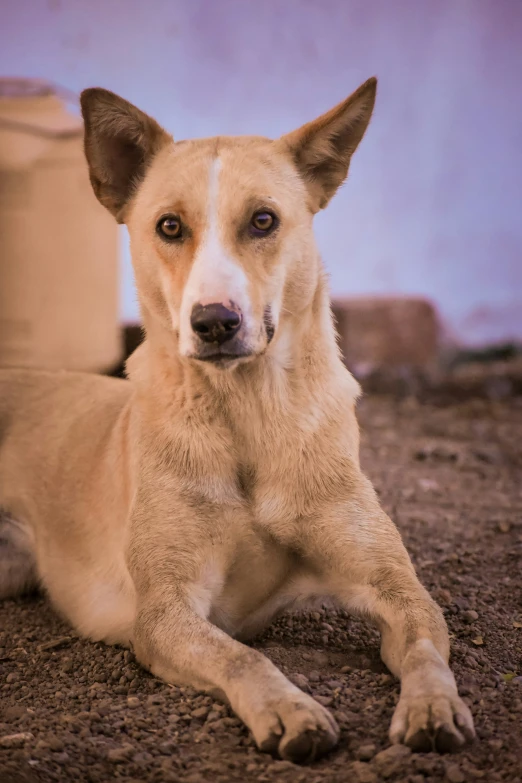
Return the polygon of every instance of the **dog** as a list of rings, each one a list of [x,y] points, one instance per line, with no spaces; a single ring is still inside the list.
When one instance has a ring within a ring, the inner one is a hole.
[[[262,137],[223,137],[176,141],[153,119],[123,99],[102,88],[86,89],[81,97],[90,180],[98,200],[128,229],[145,339],[127,362],[127,380],[78,373],[4,369],[0,374],[0,598],[41,585],[56,608],[83,637],[131,647],[141,665],[169,683],[188,684],[225,700],[251,731],[259,749],[293,761],[311,761],[335,747],[340,733],[331,713],[287,679],[263,654],[243,644],[283,611],[305,608],[323,598],[372,620],[381,631],[383,662],[402,684],[390,731],[391,743],[403,742],[415,750],[453,751],[474,738],[473,720],[448,665],[449,639],[442,612],[419,582],[396,527],[381,509],[374,490],[359,466],[359,435],[355,409],[360,387],[341,361],[323,267],[313,238],[312,221],[347,177],[350,161],[371,119],[378,82],[373,77],[328,113],[275,141]]]

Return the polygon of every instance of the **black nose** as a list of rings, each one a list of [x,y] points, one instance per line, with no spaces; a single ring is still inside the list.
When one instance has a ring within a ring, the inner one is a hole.
[[[202,341],[209,343],[216,343],[220,345],[233,338],[239,330],[241,325],[242,319],[241,313],[230,309],[219,303],[207,305],[195,304],[192,310],[191,317],[191,325],[193,330]]]

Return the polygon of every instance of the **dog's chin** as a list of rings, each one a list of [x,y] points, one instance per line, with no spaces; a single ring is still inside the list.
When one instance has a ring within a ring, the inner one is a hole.
[[[188,355],[187,358],[198,363],[210,368],[215,368],[219,370],[232,370],[241,364],[244,364],[253,360],[258,356],[258,352],[243,350],[238,351],[214,350],[202,350],[204,351],[194,352]]]

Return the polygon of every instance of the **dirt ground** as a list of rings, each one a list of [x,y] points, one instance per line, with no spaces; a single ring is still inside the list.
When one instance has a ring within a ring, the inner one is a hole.
[[[138,668],[130,652],[78,639],[41,598],[32,597],[0,604],[0,783],[140,781],[145,782],[295,781],[301,783],[451,782],[522,781],[522,398],[493,401],[475,399],[439,408],[406,399],[368,398],[359,406],[363,430],[362,459],[387,509],[399,526],[422,580],[444,609],[452,636],[452,661],[461,690],[475,715],[478,742],[457,755],[413,754],[402,748],[388,749],[387,730],[398,695],[398,684],[380,662],[377,635],[371,628],[341,612],[315,613],[281,620],[255,643],[301,687],[331,709],[342,729],[339,747],[324,760],[305,768],[258,753],[247,732],[229,710],[189,688],[168,687]]]

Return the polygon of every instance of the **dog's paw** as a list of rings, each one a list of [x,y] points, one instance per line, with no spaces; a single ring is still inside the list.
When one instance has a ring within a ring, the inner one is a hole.
[[[455,752],[467,743],[474,740],[475,734],[472,717],[469,709],[459,696],[456,690],[450,689],[443,691],[438,692],[410,694],[401,695],[393,717],[390,729],[390,739],[392,743],[404,743],[415,751],[428,752],[434,750],[441,752]]]
[[[257,744],[261,750],[294,762],[310,762],[328,752],[337,744],[339,737],[339,729],[334,719],[327,710],[305,693],[287,694],[280,699],[265,702],[263,710],[256,715],[250,726]]]

